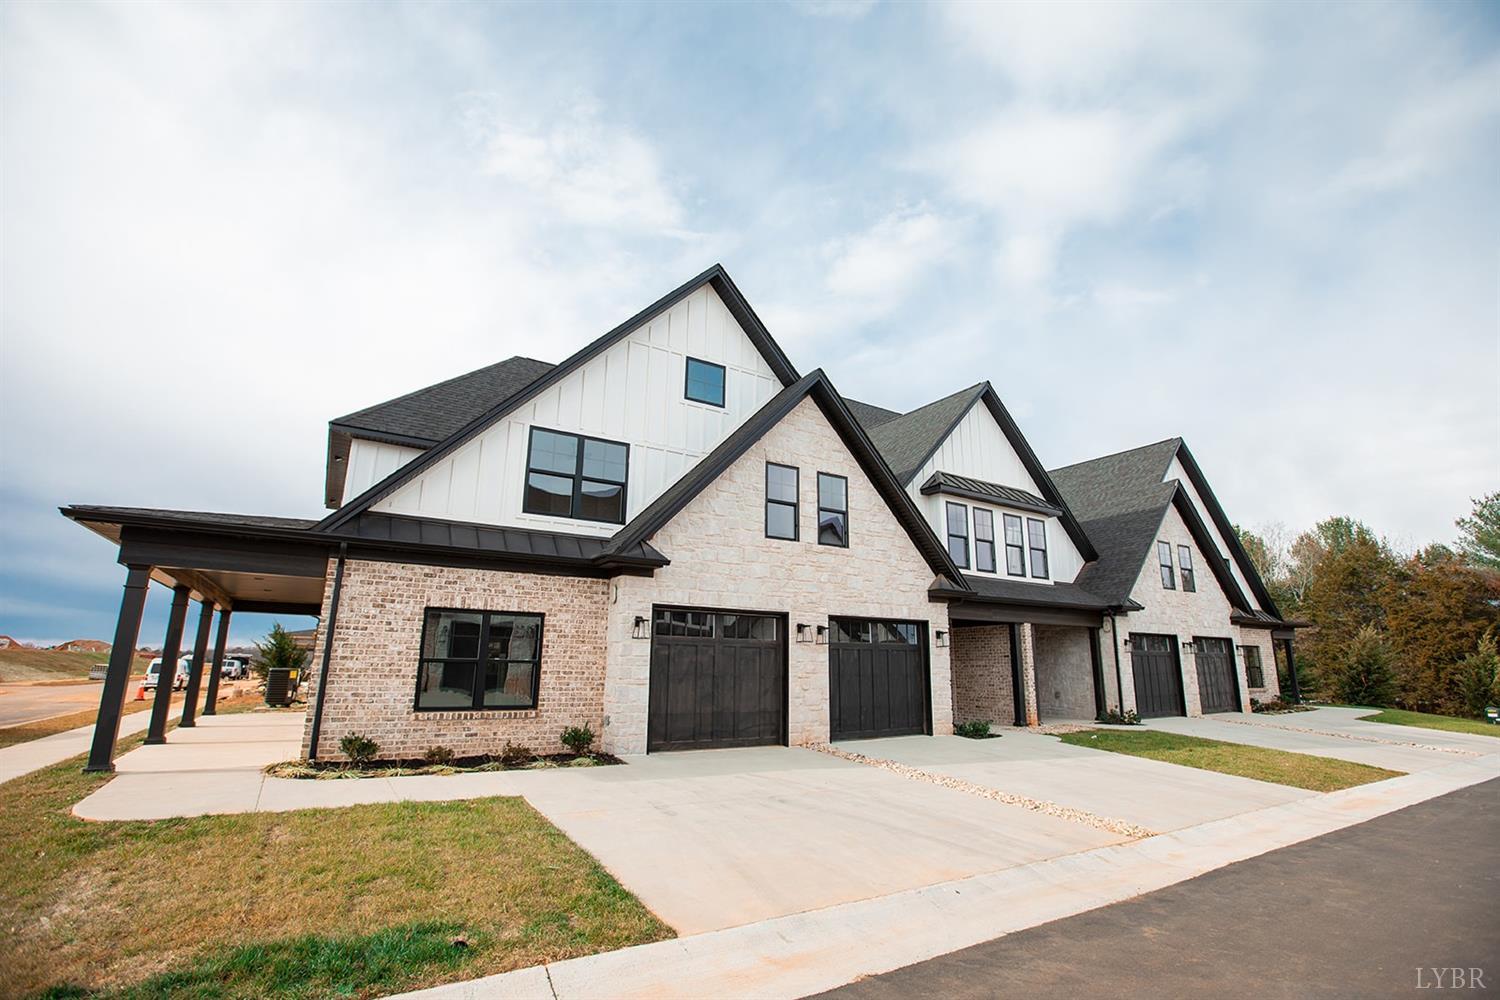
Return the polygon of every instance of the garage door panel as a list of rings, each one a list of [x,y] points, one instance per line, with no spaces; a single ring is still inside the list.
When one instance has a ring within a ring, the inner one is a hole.
[[[683,749],[782,743],[785,711],[785,672],[784,631],[780,617],[722,613],[695,609],[659,609],[654,612],[648,706],[648,750]]]
[[[913,623],[881,623],[860,619],[834,619],[832,632],[836,639],[829,647],[830,690],[830,736],[836,740],[925,733],[928,728],[927,692],[928,683],[923,631]],[[883,636],[897,641],[876,641]]]
[[[1199,686],[1201,710],[1205,713],[1240,711],[1239,689],[1232,641],[1226,638],[1210,637],[1194,637],[1194,657]]]
[[[1132,673],[1136,695],[1136,712],[1144,718],[1184,715],[1182,679],[1175,638],[1164,635],[1131,633]]]

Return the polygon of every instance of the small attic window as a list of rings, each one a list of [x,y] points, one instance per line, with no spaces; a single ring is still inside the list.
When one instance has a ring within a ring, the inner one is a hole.
[[[685,399],[719,407],[725,407],[725,380],[726,370],[724,366],[690,357],[686,359],[685,390]]]

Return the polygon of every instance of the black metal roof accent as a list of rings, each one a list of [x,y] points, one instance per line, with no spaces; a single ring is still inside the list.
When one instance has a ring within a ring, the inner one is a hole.
[[[1055,516],[1061,515],[1061,509],[1024,490],[940,471],[930,476],[919,489],[922,494],[929,495],[940,493]]]
[[[1073,583],[1040,584],[1008,579],[1004,577],[966,574],[965,578],[974,593],[967,599],[1029,606],[1075,608],[1104,611],[1119,607],[1118,602],[1112,602]]]
[[[818,368],[776,395],[695,466],[617,533],[606,550],[612,552],[627,550],[648,540],[805,398],[812,397],[935,573],[953,580],[962,580],[961,574],[901,484],[894,476],[825,373]]]
[[[785,387],[795,383],[799,375],[754,312],[722,266],[715,264],[591,343],[529,384],[479,414],[435,445],[321,521],[315,530],[330,531],[382,499],[502,417],[549,387],[639,327],[643,322],[668,309],[705,284],[711,285]]]
[[[317,522],[311,519],[245,514],[127,507],[104,505],[75,504],[58,508],[65,517],[81,522],[167,527],[188,526],[201,529],[226,531],[247,530],[268,533],[305,535]]]

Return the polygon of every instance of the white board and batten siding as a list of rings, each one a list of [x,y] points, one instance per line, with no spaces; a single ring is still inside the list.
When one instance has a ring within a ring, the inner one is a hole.
[[[908,491],[916,504],[925,513],[939,538],[946,540],[946,501],[951,499],[968,506],[971,551],[974,537],[972,510],[977,506],[993,510],[1000,576],[1005,576],[1002,512],[1036,519],[1039,514],[964,499],[948,498],[940,494],[925,496],[920,493],[921,486],[936,472],[940,471],[1024,490],[1037,496],[1044,495],[987,407],[977,402],[909,482]],[[1073,581],[1082,568],[1083,559],[1057,517],[1046,517],[1049,575],[1048,579],[1023,578],[1039,584]]]
[[[422,449],[372,441],[356,437],[352,439],[347,463],[345,485],[343,494],[345,501],[355,498],[421,454]]]
[[[780,381],[711,286],[705,285],[666,311],[656,315],[520,407],[474,437],[374,506],[377,511],[541,530],[608,536],[618,531],[620,525],[522,513],[530,427],[575,433],[628,444],[627,522],[690,469],[781,389]],[[725,406],[721,408],[685,399],[685,360],[690,357],[726,366]]]
[[[1232,576],[1236,580],[1247,600],[1254,609],[1265,611],[1260,605],[1241,567],[1230,555],[1230,547],[1210,515],[1209,511],[1178,458],[1174,456],[1164,477],[1164,481],[1177,480],[1187,494],[1219,550],[1216,555],[1228,563]]]

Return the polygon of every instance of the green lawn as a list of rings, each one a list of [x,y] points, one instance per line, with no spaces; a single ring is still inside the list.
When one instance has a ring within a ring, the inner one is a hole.
[[[1385,709],[1370,708],[1371,715],[1359,716],[1361,720],[1395,725],[1426,728],[1500,738],[1500,726],[1480,720],[1389,708]],[[1367,706],[1343,706],[1354,708],[1364,708]]]
[[[0,945],[0,996],[213,997],[371,997],[667,938],[673,934],[595,861],[518,797],[447,803],[396,803],[321,810],[124,823],[83,822],[69,815],[70,806],[109,779],[81,773],[79,758],[0,785]]]
[[[1348,761],[1156,731],[1087,730],[1059,736],[1063,743],[1137,756],[1316,791],[1332,791],[1398,776],[1402,773]]]

